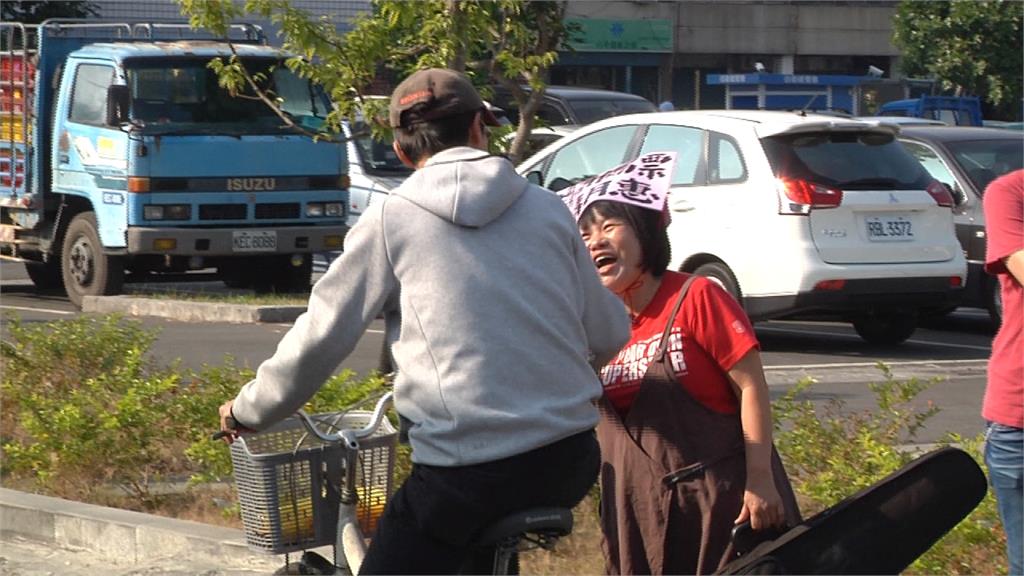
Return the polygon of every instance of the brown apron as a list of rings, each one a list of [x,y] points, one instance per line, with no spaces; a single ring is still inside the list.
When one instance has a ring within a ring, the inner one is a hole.
[[[622,418],[604,397],[600,403],[601,419],[597,428],[601,451],[601,517],[607,573],[612,574],[709,574],[732,558],[731,530],[741,510],[746,478],[743,436],[739,414],[718,414],[690,396],[674,375],[667,350],[672,324],[695,276],[685,282],[662,336],[658,352],[646,371],[629,413]],[[773,447],[772,462],[775,484],[785,504],[787,520],[794,526],[800,520],[796,500],[778,455]]]

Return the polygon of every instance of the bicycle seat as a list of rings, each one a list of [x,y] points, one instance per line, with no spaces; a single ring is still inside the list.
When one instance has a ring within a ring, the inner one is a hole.
[[[572,510],[565,508],[533,508],[511,514],[499,520],[484,530],[477,540],[478,544],[484,546],[497,544],[508,538],[516,538],[525,533],[548,533],[559,537],[567,535],[572,532],[573,522]]]

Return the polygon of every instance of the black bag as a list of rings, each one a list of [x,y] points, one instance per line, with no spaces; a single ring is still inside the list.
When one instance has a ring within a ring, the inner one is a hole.
[[[779,535],[766,534],[769,539],[722,568],[718,574],[896,574],[901,572],[971,512],[985,496],[987,489],[986,477],[972,457],[961,449],[943,448],[919,457],[880,481],[847,498]],[[747,525],[734,531],[737,544],[746,536],[752,536]]]

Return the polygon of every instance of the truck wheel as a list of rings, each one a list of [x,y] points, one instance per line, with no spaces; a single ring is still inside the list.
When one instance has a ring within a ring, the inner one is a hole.
[[[37,290],[49,292],[63,292],[63,281],[62,276],[61,263],[59,258],[51,258],[48,262],[25,262],[25,268],[27,273]]]
[[[217,266],[222,281],[226,287],[234,289],[247,289],[252,287],[254,274],[252,270],[246,265],[241,265],[237,260]]]
[[[878,345],[895,345],[904,342],[917,330],[917,317],[910,314],[889,313],[885,314],[862,316],[853,320],[853,326],[860,337],[869,344]]]
[[[728,266],[720,262],[711,262],[700,266],[694,270],[694,274],[708,278],[720,286],[736,300],[740,303],[740,295],[738,283]]]
[[[992,323],[997,329],[1001,324],[1003,307],[999,282],[996,278],[988,278],[986,290],[986,306]]]
[[[84,295],[111,295],[120,293],[124,278],[124,263],[121,258],[106,255],[98,236],[96,219],[93,212],[82,212],[74,217],[68,227],[64,240],[61,259],[64,285],[69,299],[76,307],[81,308]]]
[[[278,256],[268,257],[259,261],[260,274],[254,279],[253,288],[256,293],[304,293],[309,291],[312,277],[312,256],[306,253],[300,266],[293,265],[290,256]]]
[[[309,292],[312,278],[312,254],[304,254],[302,263],[296,267],[291,261],[291,257],[286,257],[282,258],[279,265],[278,272],[273,278],[273,289],[279,293],[304,293]]]

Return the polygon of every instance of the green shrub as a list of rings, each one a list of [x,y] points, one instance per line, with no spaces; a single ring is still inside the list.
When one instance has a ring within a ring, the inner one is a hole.
[[[805,518],[870,485],[909,462],[918,455],[909,449],[921,428],[940,409],[929,401],[923,404],[916,400],[919,394],[941,379],[922,381],[916,378],[897,380],[886,364],[878,363],[883,380],[868,385],[875,396],[877,409],[851,413],[841,399],[832,399],[817,407],[806,395],[815,381],[804,378],[773,404],[776,442],[796,491],[802,498]],[[991,491],[982,503],[960,524],[913,564],[908,573],[933,574],[992,574],[1006,571],[1002,536]],[[979,440],[966,441],[953,437],[949,442],[955,442],[980,462]]]
[[[191,375],[188,391],[183,397],[183,410],[187,417],[191,443],[185,453],[196,468],[189,481],[194,484],[231,479],[230,451],[223,442],[210,442],[210,434],[218,428],[217,409],[225,401],[234,397],[242,385],[255,377],[252,369],[235,367],[234,358],[226,357],[225,364],[221,366],[205,366],[198,372]],[[310,414],[367,407],[382,394],[387,386],[386,379],[375,374],[363,379],[356,379],[354,371],[344,370],[328,380],[304,408]]]
[[[180,459],[180,446],[174,442],[177,426],[171,409],[178,395],[178,376],[170,371],[151,369],[145,355],[156,336],[140,328],[138,324],[111,317],[82,317],[69,321],[27,326],[9,317],[7,326],[11,341],[5,343],[2,358],[3,377],[0,385],[4,398],[4,416],[0,433],[6,472],[33,476],[43,485],[64,496],[90,495],[108,483],[143,501],[149,497],[149,482],[173,471]]]
[[[96,492],[102,486],[117,486],[130,495],[135,506],[160,511],[160,501],[149,491],[152,481],[189,476],[194,483],[228,480],[232,471],[227,445],[209,439],[218,426],[217,408],[254,375],[227,355],[223,364],[192,371],[156,366],[146,359],[156,334],[113,315],[37,324],[23,324],[15,317],[6,318],[8,340],[2,344],[0,359],[0,442],[5,474],[35,479],[43,490],[55,495],[105,504]],[[877,409],[851,413],[842,400],[833,400],[817,406],[804,396],[814,384],[810,378],[800,382],[774,403],[777,444],[808,516],[877,481],[914,458],[904,446],[914,443],[919,430],[939,409],[917,399],[918,395],[938,380],[897,380],[886,365],[879,364],[883,379],[869,386],[875,394]],[[991,491],[972,513],[912,566],[909,573],[924,574],[1006,573],[1004,538]],[[345,370],[328,381],[305,408],[312,413],[369,407],[389,385],[377,374],[362,379]],[[948,442],[960,446],[980,462],[980,439],[948,438]],[[410,467],[408,446],[400,446],[395,480],[402,481]],[[576,535],[587,540],[583,549],[597,550],[596,529]],[[554,570],[563,572],[579,563],[571,558]],[[221,507],[236,516],[237,505]]]
[[[112,315],[80,317],[69,321],[28,324],[11,315],[6,321],[9,339],[4,342],[0,359],[3,415],[0,421],[0,442],[6,475],[34,479],[42,489],[59,496],[96,501],[107,486],[118,487],[135,502],[136,507],[150,508],[156,503],[151,488],[152,482],[188,476],[193,484],[230,479],[231,473],[230,455],[224,443],[209,440],[218,427],[217,408],[255,375],[251,368],[237,366],[234,359],[226,355],[223,365],[205,365],[197,371],[181,371],[176,366],[160,367],[146,359],[157,334],[142,328],[138,322]],[[353,372],[347,370],[331,378],[305,408],[312,413],[347,409],[380,395],[387,383],[377,375],[357,380]]]
[[[229,452],[226,443],[211,441],[211,435],[219,429],[218,407],[235,396],[242,385],[254,377],[254,370],[236,365],[233,357],[225,356],[224,364],[216,366],[204,365],[199,371],[190,373],[180,403],[182,418],[186,423],[189,445],[184,452],[194,468],[189,480],[191,484],[230,480],[232,471]]]

